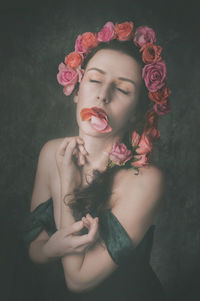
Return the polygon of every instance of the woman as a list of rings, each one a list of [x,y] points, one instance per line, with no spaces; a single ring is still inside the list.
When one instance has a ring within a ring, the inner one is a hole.
[[[169,90],[166,85],[166,67],[161,57],[161,47],[155,45],[156,38],[153,29],[146,27],[140,27],[134,32],[134,22],[125,22],[118,25],[108,21],[98,34],[86,33],[78,36],[74,51],[65,57],[65,64],[60,63],[57,78],[60,84],[64,86],[63,91],[66,96],[74,92],[73,99],[76,104],[76,116],[79,129],[79,136],[53,140],[46,143],[40,153],[31,204],[31,212],[27,220],[25,238],[29,245],[29,255],[33,262],[44,263],[61,258],[65,282],[71,300],[154,300],[165,300],[161,284],[149,265],[149,261],[156,218],[160,209],[163,190],[163,173],[149,161],[154,141],[160,137],[158,126],[158,116],[169,112]]]

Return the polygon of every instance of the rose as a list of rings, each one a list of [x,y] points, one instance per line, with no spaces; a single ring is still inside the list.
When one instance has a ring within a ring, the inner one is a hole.
[[[165,115],[170,112],[171,112],[171,107],[170,102],[169,100],[165,100],[167,101],[161,104],[155,104],[153,107],[154,111],[158,114],[161,115]]]
[[[75,51],[82,54],[86,54],[87,53],[87,49],[84,48],[82,44],[82,35],[78,35],[78,36],[75,42]]]
[[[129,40],[133,37],[134,23],[132,22],[124,22],[120,24],[116,23],[115,26],[115,30],[117,37],[118,40],[121,41],[125,41]]]
[[[158,104],[162,104],[166,102],[166,100],[171,93],[171,91],[165,84],[165,86],[158,90],[154,92],[149,92],[148,94],[149,98]]]
[[[152,148],[152,145],[147,136],[147,135],[144,134],[146,133],[143,133],[140,141],[138,145],[138,148],[136,149],[136,153],[142,155],[146,154],[147,153],[151,152]]]
[[[141,47],[145,44],[148,43],[152,43],[156,42],[156,35],[153,29],[149,27],[145,26],[141,26],[136,29],[134,40],[135,45]]]
[[[154,112],[156,111],[147,111],[146,115],[145,116],[146,121],[145,126],[145,131],[146,135],[148,135],[150,139],[155,140],[160,138],[160,131],[156,128],[158,128],[158,115]]]
[[[63,93],[66,95],[70,95],[72,92],[74,88],[76,83],[81,80],[83,74],[83,70],[78,68],[79,69],[75,70],[67,66],[66,66],[62,63],[60,63],[59,66],[59,72],[57,75],[57,79],[59,83],[60,84],[64,86]]]
[[[89,49],[97,47],[97,46],[99,42],[97,39],[97,35],[96,33],[88,32],[84,32],[86,33],[82,34],[82,43],[83,49],[89,50]]]
[[[114,143],[112,147],[112,149],[110,153],[109,152],[109,157],[112,162],[117,165],[125,165],[126,162],[132,158],[132,156],[131,151],[127,149],[126,145],[122,143]]]
[[[146,163],[147,165],[148,160],[147,156],[145,154],[143,155],[138,155],[134,156],[134,159],[139,159],[136,161],[131,162],[131,165],[135,167],[141,167],[145,165]]]
[[[145,125],[145,132],[148,128],[153,127],[157,128],[158,124],[158,116],[154,111],[150,110],[148,110],[145,115],[146,122]]]
[[[82,64],[83,60],[83,55],[80,53],[76,52],[72,52],[66,56],[65,59],[65,64],[69,67],[75,69]]]
[[[164,61],[154,63],[145,65],[143,68],[142,72],[142,76],[145,82],[145,84],[147,88],[150,92],[154,92],[162,88],[165,84],[164,79],[165,81],[167,71],[166,70],[166,66]]]
[[[101,30],[102,31],[98,32],[97,37],[98,41],[101,42],[109,42],[109,41],[114,39],[116,38],[115,27],[113,23],[111,22],[107,22]]]
[[[144,44],[140,50],[141,53],[142,51],[142,58],[143,62],[147,64],[152,63],[154,63],[161,60],[161,56],[160,55],[163,47],[155,45],[151,43],[146,43],[148,44]]]
[[[131,143],[132,141],[132,146],[135,147],[138,145],[140,139],[140,135],[135,131],[132,132],[132,136]]]

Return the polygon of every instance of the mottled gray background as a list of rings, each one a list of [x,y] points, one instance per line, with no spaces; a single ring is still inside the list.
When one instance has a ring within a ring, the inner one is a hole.
[[[159,41],[163,48],[168,70],[168,84],[172,91],[171,99],[172,113],[160,119],[160,127],[162,138],[155,153],[155,160],[165,173],[167,186],[163,208],[158,219],[151,260],[152,265],[171,300],[200,300],[200,244],[199,165],[199,95],[199,82],[200,78],[199,63],[199,19],[197,1],[99,1],[42,1],[28,1],[8,1],[1,4],[0,17],[0,48],[1,58],[0,71],[1,131],[0,158],[2,175],[0,183],[1,201],[1,268],[3,279],[3,288],[0,293],[5,298],[1,300],[28,300],[27,295],[29,284],[33,280],[27,272],[26,262],[23,258],[20,245],[20,229],[24,214],[29,207],[38,155],[42,146],[47,140],[78,133],[71,99],[62,94],[62,88],[57,82],[56,77],[58,65],[63,59],[65,55],[73,50],[75,40],[78,34],[87,31],[98,31],[106,21],[121,22],[128,20],[134,20],[136,26],[147,25],[155,29]]]

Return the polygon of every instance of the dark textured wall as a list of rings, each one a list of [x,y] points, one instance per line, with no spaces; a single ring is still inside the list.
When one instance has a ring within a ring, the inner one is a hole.
[[[162,138],[155,153],[155,159],[166,175],[166,189],[163,208],[158,218],[151,261],[153,267],[172,300],[200,300],[200,242],[199,169],[199,92],[200,69],[199,56],[198,10],[196,1],[97,1],[65,1],[43,1],[39,2],[29,1],[24,2],[20,1],[6,2],[1,6],[0,17],[0,41],[1,65],[0,69],[1,117],[1,141],[0,154],[2,175],[0,183],[1,199],[1,247],[0,251],[3,281],[3,300],[27,300],[22,287],[28,284],[29,275],[25,275],[26,271],[25,264],[19,253],[20,229],[24,213],[29,207],[38,155],[43,144],[50,139],[76,134],[77,130],[71,98],[62,95],[62,88],[57,82],[56,77],[58,65],[64,58],[65,54],[73,50],[76,35],[86,31],[95,31],[103,26],[106,21],[117,21],[134,20],[136,27],[145,24],[155,29],[160,43],[163,47],[168,70],[168,83],[172,91],[171,99],[172,113],[160,119],[160,127]]]

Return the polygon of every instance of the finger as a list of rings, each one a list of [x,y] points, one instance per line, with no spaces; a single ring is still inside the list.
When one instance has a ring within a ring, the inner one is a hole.
[[[84,235],[78,236],[73,236],[73,244],[74,248],[75,248],[82,245],[87,244],[89,244],[93,242],[94,238],[97,233],[97,229],[98,227],[94,225],[89,231],[89,233]]]
[[[75,137],[77,138],[77,142],[81,144],[84,144],[85,143],[83,139],[84,138],[82,138],[79,136]]]
[[[84,224],[85,227],[89,228],[90,224],[84,216],[82,219],[82,220]]]
[[[85,158],[83,154],[79,153],[79,159],[80,165],[84,165],[85,163]]]
[[[88,155],[88,153],[85,148],[84,145],[80,144],[78,144],[78,147],[80,151],[83,155]]]
[[[74,223],[67,229],[68,231],[68,235],[71,234],[73,234],[81,230],[82,228],[83,230],[84,225],[82,220],[81,220],[79,221],[78,221]]]
[[[64,139],[63,140],[59,146],[57,152],[58,155],[63,156],[64,156],[66,148],[71,139],[71,137],[68,137]]]
[[[76,140],[74,137],[68,144],[68,145],[65,152],[64,161],[67,162],[71,162],[72,160],[74,150],[75,152],[76,146]]]

